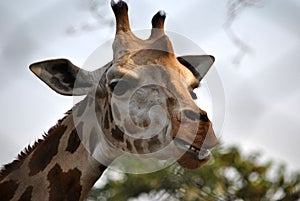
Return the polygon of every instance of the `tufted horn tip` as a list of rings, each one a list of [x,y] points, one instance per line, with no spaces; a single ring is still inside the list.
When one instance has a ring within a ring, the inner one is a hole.
[[[164,20],[165,22],[166,15],[165,11],[162,11],[162,10],[158,12],[153,16],[152,21],[152,27],[155,28],[163,29],[164,27]]]
[[[113,7],[120,1],[117,1],[111,0],[111,7]]]
[[[159,16],[164,16],[165,17],[166,16],[166,12],[164,10],[160,10],[157,14],[161,15]]]
[[[161,10],[161,11],[158,12],[153,16],[152,21],[152,29],[150,38],[155,38],[160,36],[164,34],[164,23],[166,16],[166,12]]]
[[[130,30],[130,26],[128,16],[128,7],[127,3],[121,0],[117,1],[112,0],[111,2],[111,6],[113,11],[115,15],[117,26],[117,33],[120,31],[129,32]]]
[[[119,8],[126,7],[128,8],[127,4],[125,4],[127,3],[121,0],[111,0],[111,7],[113,8],[117,8],[115,9]]]
[[[120,14],[121,14],[128,11],[128,7],[127,3],[121,0],[117,1],[112,0],[111,2],[111,6],[115,14],[115,15]]]

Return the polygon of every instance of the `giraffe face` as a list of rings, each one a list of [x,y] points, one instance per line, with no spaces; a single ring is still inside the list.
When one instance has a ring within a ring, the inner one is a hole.
[[[175,157],[182,166],[193,169],[202,166],[209,158],[209,153],[208,149],[214,146],[217,142],[208,118],[206,112],[197,107],[193,99],[195,95],[192,90],[198,85],[199,81],[189,68],[185,66],[176,58],[172,52],[166,53],[156,49],[148,50],[140,50],[121,57],[108,71],[106,75],[106,85],[113,117],[115,125],[124,133],[121,144],[116,141],[112,144],[119,146],[125,142],[125,146],[124,151],[137,154],[160,153],[158,158],[165,159],[171,157]],[[202,57],[199,59],[205,64],[211,57]],[[161,54],[160,60],[151,60],[157,54]],[[136,66],[135,57],[140,58]],[[147,56],[137,56],[140,55],[145,55],[144,51],[147,51]]]
[[[117,27],[115,39],[113,45],[113,61],[96,71],[90,72],[80,69],[67,60],[63,59],[45,61],[33,64],[29,67],[36,75],[57,92],[64,95],[87,95],[95,99],[96,114],[98,120],[108,141],[120,150],[136,154],[147,154],[152,153],[161,159],[176,158],[183,167],[193,169],[202,166],[209,158],[209,149],[217,144],[217,140],[214,134],[211,123],[207,116],[206,112],[197,107],[193,99],[195,95],[193,91],[198,85],[213,63],[215,58],[208,55],[176,57],[171,42],[163,29],[165,16],[164,12],[158,12],[152,19],[152,30],[149,39],[145,40],[139,39],[131,32],[127,13],[128,7],[122,0],[117,3],[112,3],[112,7],[116,17]]]

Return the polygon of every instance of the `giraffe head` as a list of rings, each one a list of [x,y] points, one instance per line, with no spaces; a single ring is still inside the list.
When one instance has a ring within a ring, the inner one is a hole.
[[[200,81],[214,62],[214,58],[208,55],[176,57],[171,43],[164,31],[165,12],[159,11],[152,19],[152,28],[150,37],[145,40],[140,39],[131,32],[128,16],[128,5],[122,1],[115,3],[113,0],[111,4],[116,18],[116,33],[113,45],[113,60],[103,67],[91,72],[78,68],[69,61],[64,59],[50,60],[32,64],[30,68],[36,75],[54,90],[60,94],[73,96],[80,95],[85,95],[95,104],[85,104],[85,106],[92,105],[100,130],[99,135],[103,135],[101,142],[117,149],[118,153],[125,152],[136,154],[151,154],[163,160],[173,156],[184,167],[191,169],[198,168],[208,161],[210,156],[209,150],[217,144],[217,140],[213,131],[211,123],[205,111],[201,110],[194,102],[195,96],[192,90],[199,86]]]

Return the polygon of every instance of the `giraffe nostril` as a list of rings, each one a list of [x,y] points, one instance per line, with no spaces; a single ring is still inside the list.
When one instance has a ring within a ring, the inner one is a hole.
[[[200,118],[199,114],[194,112],[195,111],[189,110],[184,110],[184,112],[183,112],[185,116],[189,119],[193,121],[199,120],[199,116]]]
[[[203,114],[199,112],[200,113],[195,112],[191,110],[184,110],[183,112],[185,116],[189,119],[193,121],[197,121],[202,120],[200,121],[208,122],[209,120],[206,113],[203,113]]]

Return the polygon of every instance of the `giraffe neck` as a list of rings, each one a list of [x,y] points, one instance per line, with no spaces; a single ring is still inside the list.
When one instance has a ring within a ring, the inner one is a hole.
[[[93,152],[97,147],[96,142],[99,143],[99,138],[95,140],[95,134],[97,137],[99,133],[93,133],[91,127],[88,131],[89,125],[85,125],[84,121],[75,121],[73,113],[79,114],[87,106],[86,99],[71,110],[66,117],[58,122],[58,124],[50,129],[47,135],[45,135],[43,140],[38,140],[32,147],[30,146],[22,152],[17,160],[10,164],[6,165],[0,173],[0,198],[6,200],[22,200],[26,198],[30,200],[83,200],[95,183],[106,169],[106,165],[102,164],[92,156]],[[89,148],[82,141],[90,141]]]

